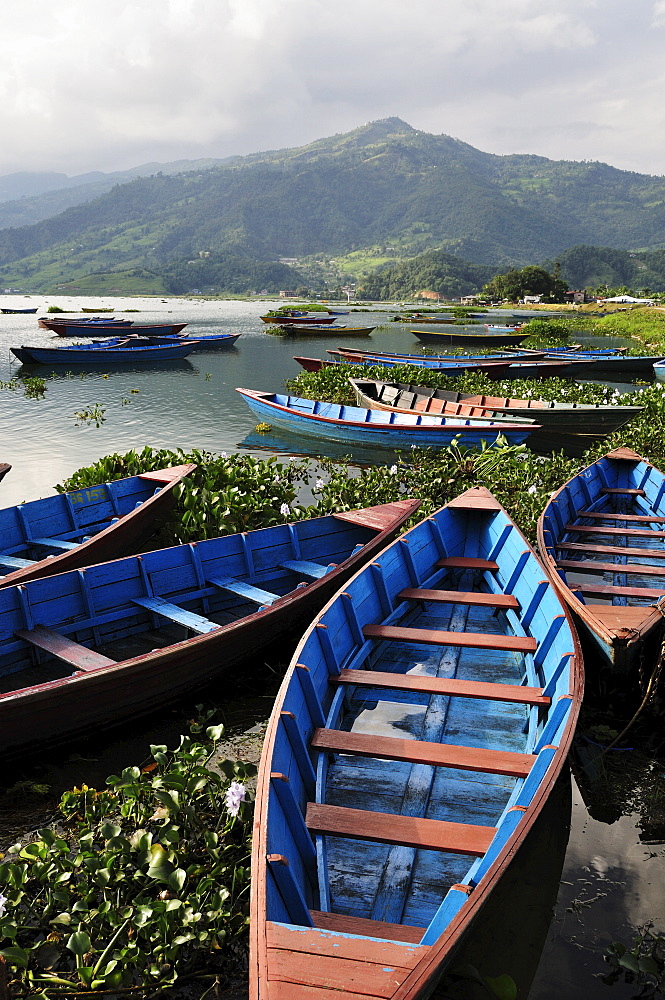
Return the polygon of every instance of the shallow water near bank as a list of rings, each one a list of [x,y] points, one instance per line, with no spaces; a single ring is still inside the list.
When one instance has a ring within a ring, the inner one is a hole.
[[[192,354],[188,360],[158,366],[137,365],[106,373],[19,366],[9,360],[9,346],[53,343],[61,339],[37,327],[36,316],[0,316],[0,380],[19,374],[40,374],[49,378],[45,398],[36,400],[6,389],[0,391],[0,425],[3,431],[0,459],[14,466],[0,486],[5,505],[50,494],[54,484],[105,455],[145,446],[266,454],[329,454],[328,450],[281,435],[256,433],[254,418],[234,388],[238,386],[278,392],[300,370],[292,355],[326,357],[327,338],[268,337],[258,315],[270,307],[268,303],[114,299],[116,310],[140,308],[134,322],[189,321],[189,335],[221,331],[242,334],[235,349]],[[475,930],[466,959],[487,976],[511,975],[529,1000],[629,998],[637,988],[620,982],[609,990],[599,979],[607,970],[601,953],[614,939],[629,944],[637,927],[651,919],[665,932],[663,824],[648,827],[654,842],[646,843],[644,815],[637,806],[644,778],[635,775],[634,796],[603,812],[595,801],[590,807],[574,785],[572,803],[563,793],[548,811],[542,839],[533,843],[499,901],[487,908],[484,923]],[[196,710],[198,697],[142,722],[73,744],[32,761],[12,762],[3,771],[3,787],[28,784],[0,802],[3,843],[20,829],[39,825],[61,790],[83,782],[98,787],[111,771],[147,760],[150,742],[174,744]],[[282,647],[267,654],[268,668],[261,663],[231,685],[227,680],[199,697],[222,704],[229,737],[245,753],[256,752],[279,678],[291,651]],[[419,347],[407,324],[390,324],[363,340],[339,338],[339,344],[418,353]],[[394,311],[352,313],[340,320],[350,326],[387,324]],[[31,781],[51,786],[52,794],[43,798],[30,794]],[[388,454],[356,454],[356,461],[392,461]],[[96,407],[104,412],[100,426],[75,414],[90,414]],[[473,997],[473,987],[465,981],[455,995]],[[60,306],[80,307],[80,300],[58,300]],[[46,312],[47,301],[40,300],[40,314]],[[26,306],[28,299],[8,303]]]

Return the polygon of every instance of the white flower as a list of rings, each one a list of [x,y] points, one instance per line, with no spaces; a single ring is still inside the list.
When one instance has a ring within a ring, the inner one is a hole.
[[[227,452],[223,451],[221,453],[221,457],[223,458],[227,458]]]
[[[319,490],[323,488],[324,487],[324,483],[322,479],[318,478],[315,485],[315,489]]]
[[[226,792],[225,799],[226,808],[231,815],[237,816],[240,807],[240,803],[246,799],[246,790],[244,785],[236,781],[232,781],[229,786]]]
[[[6,908],[6,905],[8,901],[7,897],[0,893],[0,917],[4,916]]]
[[[389,472],[391,475],[396,475],[398,470],[398,469],[397,465],[394,465],[390,467]]]
[[[528,487],[527,492],[528,493],[532,495],[536,493],[538,488],[534,485],[532,485]]]
[[[285,503],[283,503],[280,508],[280,512],[283,516],[287,516],[290,515],[291,511],[289,504]]]

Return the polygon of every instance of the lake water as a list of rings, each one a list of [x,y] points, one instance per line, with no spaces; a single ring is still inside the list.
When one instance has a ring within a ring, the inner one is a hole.
[[[9,354],[10,346],[50,344],[60,340],[37,326],[37,316],[0,315],[0,379],[7,381],[17,374],[57,374],[49,378],[45,398],[34,400],[6,389],[0,391],[1,460],[14,465],[0,488],[6,505],[51,494],[54,484],[106,454],[150,447],[288,453],[301,449],[296,439],[255,434],[256,421],[234,387],[276,391],[301,370],[292,355],[324,357],[328,339],[268,337],[259,318],[273,303],[139,299],[98,301],[100,305],[141,310],[131,317],[138,323],[187,321],[189,335],[217,332],[242,333],[236,348],[192,354],[187,360],[159,365],[138,365],[107,373],[21,367]],[[631,941],[634,929],[650,919],[665,932],[663,823],[647,826],[640,796],[649,783],[647,763],[634,781],[633,794],[605,812],[595,803],[591,814],[575,785],[571,804],[565,789],[555,811],[551,809],[517,883],[504,890],[503,910],[495,908],[467,954],[487,976],[510,973],[521,985],[520,996],[536,1000],[596,1000],[609,995],[599,977],[607,970],[602,961],[603,949],[613,940]],[[115,735],[108,745],[74,744],[50,762],[60,770],[48,775],[53,784],[98,783],[112,770],[145,758],[148,744],[182,730],[182,715],[146,723],[146,734]],[[418,351],[418,344],[405,324],[392,324],[368,340],[335,338],[343,346],[362,344],[393,351]],[[245,706],[237,691],[238,729],[268,716],[271,698],[258,686]],[[3,296],[0,305],[15,307],[38,305],[40,316],[51,303],[74,310],[86,303],[78,299]],[[350,326],[371,326],[387,322],[394,312],[355,312],[339,321]],[[102,408],[105,421],[98,427],[76,418],[76,413]],[[621,983],[611,988],[609,999],[627,1000],[636,989]],[[17,780],[24,773],[13,767],[4,784]],[[475,996],[467,983],[461,996]],[[317,446],[309,444],[303,451],[313,454]]]

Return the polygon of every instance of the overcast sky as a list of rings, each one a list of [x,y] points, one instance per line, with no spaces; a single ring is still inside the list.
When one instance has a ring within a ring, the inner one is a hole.
[[[284,0],[23,0],[3,5],[0,14],[0,174],[21,170],[56,170],[72,175],[90,170],[117,171],[147,162],[231,155],[299,145],[382,118],[397,115],[419,130],[454,136],[490,153],[535,153],[555,159],[598,160],[642,173],[665,174],[665,0]]]

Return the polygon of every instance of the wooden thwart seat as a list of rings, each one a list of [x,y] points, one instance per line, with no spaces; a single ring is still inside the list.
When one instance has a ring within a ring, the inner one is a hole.
[[[18,630],[15,634],[20,638],[29,643],[50,653],[58,659],[84,671],[115,665],[115,661],[84,646],[41,625],[35,625],[33,629],[27,630]]]
[[[536,759],[533,755],[513,752],[429,742],[330,729],[316,728],[311,739],[311,748],[320,751],[344,753],[352,755],[405,761],[455,769],[507,775],[517,777],[526,777]]]
[[[591,560],[572,560],[562,559],[557,561],[557,567],[583,572],[605,572],[650,575],[665,576],[665,566],[656,566],[633,564],[608,563]]]
[[[36,560],[30,560],[8,555],[1,554],[0,557],[0,566],[12,570],[21,569],[26,567],[35,565]]]
[[[197,614],[157,597],[132,598],[132,602],[152,612],[184,626],[199,634],[205,634],[220,628],[221,626]]]
[[[641,529],[637,528],[629,528],[593,525],[575,525],[577,524],[565,524],[565,530],[571,532],[583,534],[602,534],[632,537],[657,538],[665,538],[665,531],[645,528]]]
[[[599,490],[600,495],[614,495],[637,496],[646,496],[645,490],[640,488],[614,488],[604,487]]]
[[[223,579],[210,577],[207,581],[211,585],[233,593],[240,597],[262,606],[270,606],[277,600],[279,595],[272,593],[245,582],[231,578],[227,578]]]
[[[472,606],[502,609],[519,609],[519,603],[513,595],[441,590],[433,590],[414,588],[407,588],[399,593],[398,598],[405,600],[416,600],[460,604]]]
[[[487,851],[496,832],[496,828],[469,824],[461,824],[424,818],[377,812],[309,802],[307,806],[306,821],[308,828],[314,832],[431,850],[482,857]]]
[[[327,574],[332,567],[325,566],[321,564],[306,560],[288,560],[278,564],[283,568],[287,569],[299,574],[316,579],[321,578]]]
[[[310,910],[313,926],[320,929],[359,936],[401,941],[418,945],[424,933],[424,928],[398,924],[324,911]]]
[[[658,523],[665,524],[665,517],[650,515],[626,514],[601,512],[597,512],[590,510],[581,510],[576,513],[576,517],[584,517],[602,520],[606,519],[613,520],[623,520],[638,523]]]
[[[30,545],[36,545],[56,548],[65,551],[77,548],[79,543],[72,542],[55,538],[41,537],[43,538],[30,538]]]
[[[494,561],[473,557],[446,557],[439,560],[436,565],[442,568],[451,568],[498,571],[498,564]]]
[[[656,549],[622,546],[615,546],[598,544],[557,542],[557,548],[575,551],[590,552],[602,554],[628,556],[650,558],[665,558],[665,548],[661,549]]]
[[[371,624],[363,627],[364,638],[410,642],[431,645],[446,645],[473,648],[532,653],[537,650],[537,641],[529,637],[498,635],[482,633],[458,632],[389,626]]]
[[[551,699],[543,695],[542,688],[538,688],[509,684],[488,683],[454,678],[431,677],[419,675],[362,670],[342,669],[336,680],[340,683],[440,695],[492,700],[546,706],[551,703]]]
[[[572,592],[579,591],[585,594],[598,595],[621,596],[657,600],[665,597],[665,589],[633,587],[604,584],[585,584],[573,585],[571,588]]]

